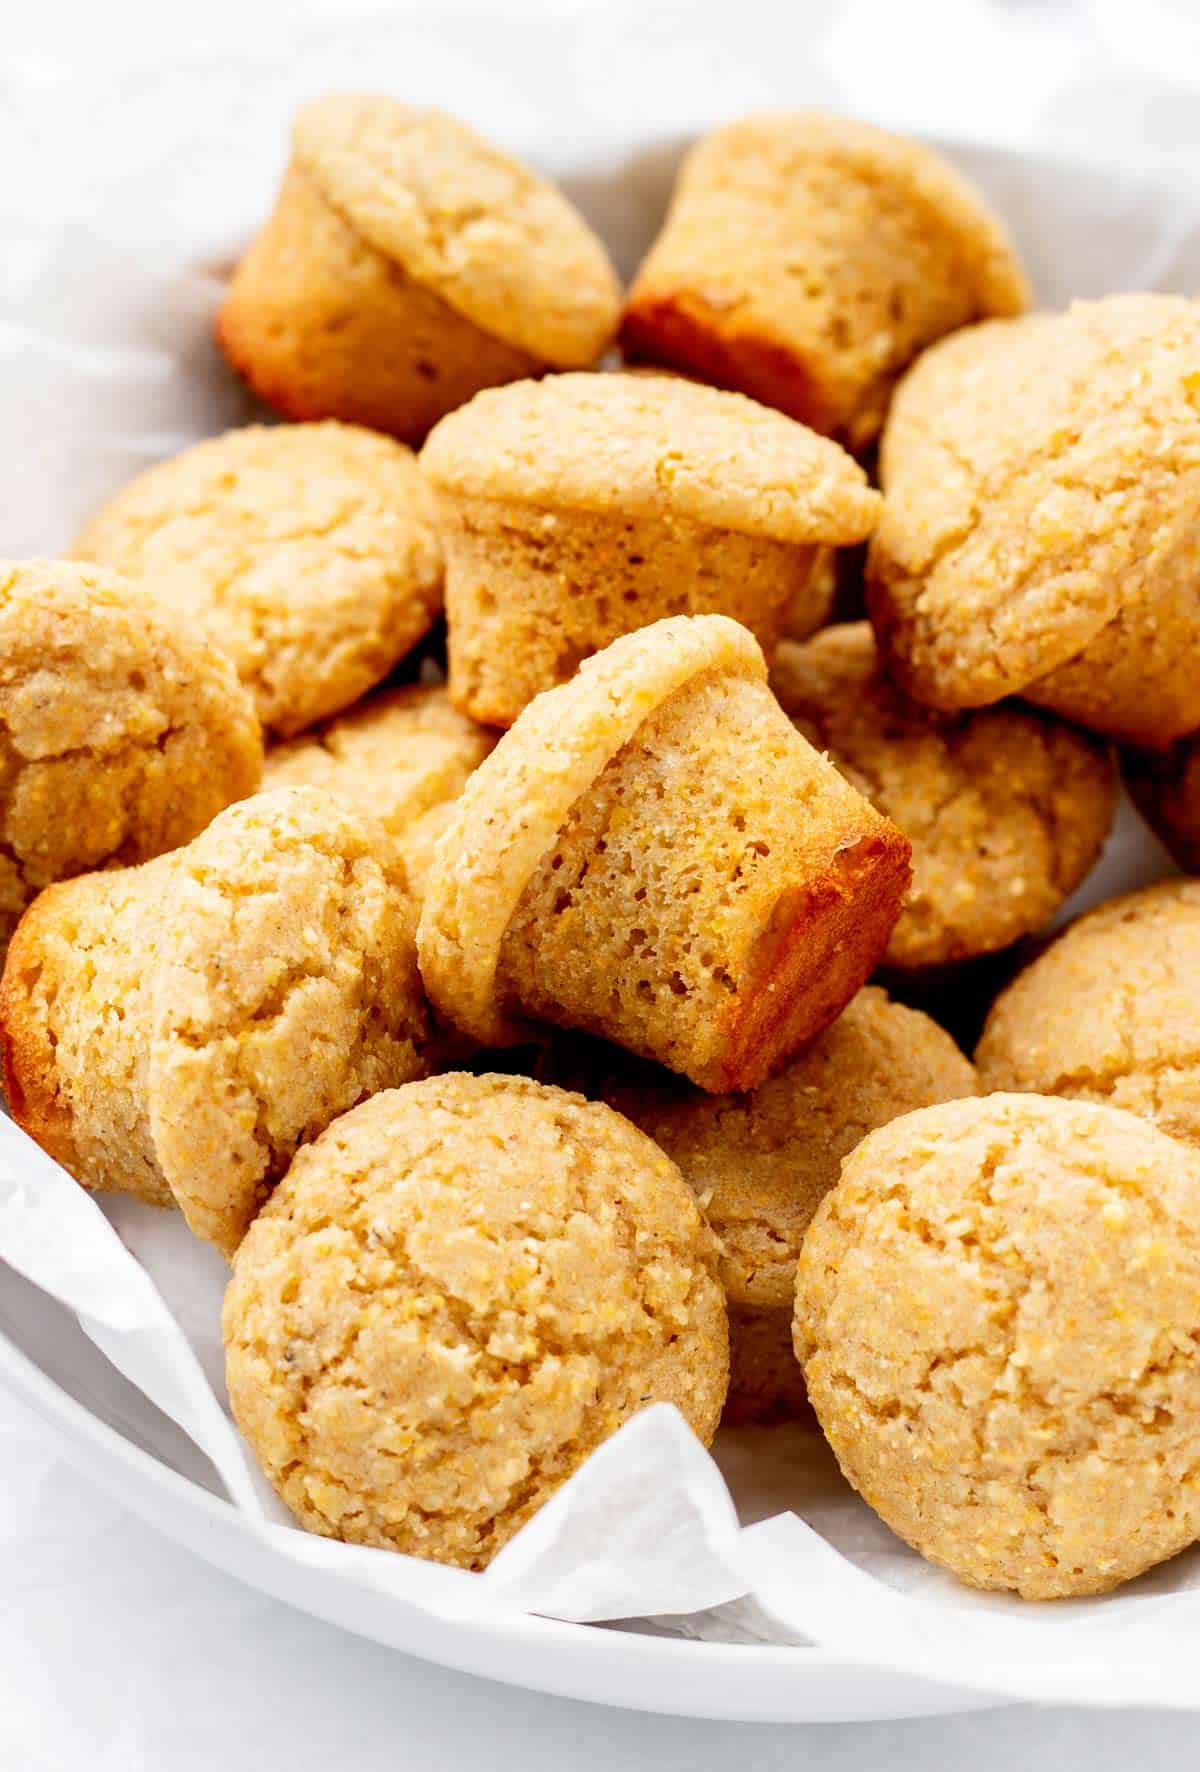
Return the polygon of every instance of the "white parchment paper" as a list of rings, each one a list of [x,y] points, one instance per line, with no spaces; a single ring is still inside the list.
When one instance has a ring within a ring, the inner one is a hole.
[[[1105,1600],[1040,1606],[970,1594],[905,1548],[846,1487],[820,1437],[798,1428],[724,1431],[711,1458],[669,1407],[650,1409],[610,1440],[480,1577],[309,1537],[290,1524],[233,1427],[224,1400],[218,1321],[225,1268],[176,1218],[125,1199],[98,1205],[8,1121],[0,1121],[0,1258],[70,1309],[113,1364],[204,1450],[247,1527],[283,1557],[340,1573],[451,1618],[512,1608],[576,1620],[655,1618],[662,1629],[738,1642],[819,1642],[864,1662],[1004,1696],[1103,1705],[1158,1704],[1200,1709],[1200,1555],[1191,1552]],[[119,152],[60,167],[48,118],[65,95],[35,81],[1,92],[0,161],[10,145],[45,156],[41,181],[14,180],[0,195],[6,277],[0,296],[0,550],[10,556],[61,551],[88,514],[142,466],[253,413],[211,342],[223,274],[272,196],[289,112],[298,98],[335,84],[371,84],[449,104],[561,175],[629,270],[653,232],[668,192],[679,141],[711,119],[780,97],[706,63],[656,97],[667,140],[638,148],[637,101],[602,78],[605,42],[573,45],[590,70],[535,108],[503,73],[514,56],[510,20],[493,54],[465,63],[441,42],[381,35],[377,56],[356,40],[352,59],[332,28],[295,45],[283,63],[265,51],[237,66],[184,68],[94,99],[96,128],[122,113]],[[1200,201],[1164,161],[1151,173],[1115,167],[1098,135],[1097,166],[961,141],[947,145],[1011,220],[1045,303],[1127,287],[1200,291]],[[1166,860],[1126,808],[1101,866],[1076,903],[1090,903],[1163,872]],[[798,100],[844,104],[838,62],[853,40],[831,30],[824,65],[807,68]],[[919,125],[883,93],[873,111],[884,121]],[[1064,63],[1042,96],[1073,96]]]

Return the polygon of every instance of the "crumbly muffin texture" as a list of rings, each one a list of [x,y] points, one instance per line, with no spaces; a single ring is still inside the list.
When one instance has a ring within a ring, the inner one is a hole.
[[[424,682],[383,691],[300,738],[274,746],[268,754],[264,776],[265,788],[308,784],[332,792],[384,826],[403,857],[411,896],[420,899],[435,844],[449,820],[449,809],[473,771],[493,749],[496,735],[453,708],[444,685]]]
[[[0,562],[0,956],[24,908],[43,886],[90,869],[140,862],[188,841],[226,805],[255,790],[262,770],[262,741],[257,719],[227,660],[168,612],[157,609],[149,593],[111,572],[63,561]]]
[[[1200,882],[1169,880],[1110,901],[1077,920],[1001,994],[990,1014],[975,1055],[985,1088],[1103,1101],[1148,1118],[1173,1135],[1200,1147],[1200,1028],[1197,1024],[1195,983],[1200,962]]]
[[[703,1441],[715,1433],[728,1377],[727,1332],[712,1240],[674,1165],[646,1138],[606,1107],[520,1078],[452,1074],[379,1095],[341,1118],[299,1156],[239,1249],[223,1312],[229,1394],[235,1417],[283,1499],[304,1525],[319,1533],[479,1569],[595,1448],[641,1407],[673,1402]]]
[[[879,459],[886,502],[867,562],[869,611],[892,675],[917,699],[944,709],[980,706],[1017,692],[1105,734],[1157,747],[1200,725],[1200,677],[1191,666],[1191,646],[1200,612],[1200,425],[1195,366],[1200,356],[1200,304],[1178,297],[1143,293],[1075,303],[1069,310],[969,328],[929,350],[907,376],[893,404]]]
[[[1116,801],[1116,774],[1106,747],[1050,714],[1014,703],[956,714],[940,713],[911,701],[884,672],[867,622],[830,627],[804,646],[782,643],[772,663],[771,686],[800,732],[913,841],[913,882],[888,947],[885,963],[903,971],[943,965],[999,949],[1042,927],[1081,883],[1097,860],[1110,828]]]
[[[929,342],[976,319],[1019,312],[1028,303],[1028,286],[1006,231],[969,182],[930,149],[860,122],[816,113],[766,113],[742,119],[706,136],[686,157],[666,221],[630,292],[620,336],[628,354],[697,374],[706,381],[742,390],[859,449],[870,443],[880,428],[895,379]]]
[[[175,1200],[193,1230],[229,1254],[299,1146],[362,1097],[423,1074],[426,1016],[415,960],[412,909],[387,835],[315,788],[291,788],[260,795],[227,809],[194,843],[140,869],[84,877],[42,895],[17,929],[0,990],[7,1087],[14,1115],[86,1185]]]
[[[1000,1094],[923,1109],[871,1134],[850,1157],[807,1235],[797,1276],[796,1345],[817,1416],[849,1481],[902,1538],[971,1585],[1041,1598],[1104,1592],[1186,1547],[1200,1535],[1200,1389],[1200,1157],[1144,1121],[1107,1106]]]
[[[231,656],[266,728],[285,737],[350,704],[379,682],[430,628],[442,605],[442,555],[415,457],[403,445],[355,426],[333,423],[246,428],[207,440],[140,475],[97,516],[76,543],[76,556],[116,568],[148,585],[156,600],[206,628],[212,640]]]

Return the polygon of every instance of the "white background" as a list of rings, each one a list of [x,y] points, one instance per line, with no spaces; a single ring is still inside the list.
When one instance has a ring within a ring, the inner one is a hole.
[[[362,45],[384,28],[413,73],[403,95],[460,109],[525,147],[575,126],[588,140],[648,134],[755,105],[837,100],[877,119],[933,132],[1051,148],[1125,164],[1168,160],[1200,177],[1200,9],[1190,0],[1037,4],[1035,0],[727,0],[684,5],[604,3],[354,7],[213,0],[185,7],[120,0],[0,0],[0,188],[35,217],[82,211],[154,149],[120,129],[125,106],[143,118],[160,71],[184,61],[220,68],[236,57],[263,67],[264,91],[300,84],[373,84],[374,57]],[[764,1772],[810,1757],[831,1768],[1051,1765],[1062,1768],[1167,1767],[1194,1761],[1198,1723],[1186,1717],[1102,1716],[1011,1709],[934,1722],[792,1729],[696,1723],[612,1712],[509,1690],[399,1657],[271,1603],[167,1544],[96,1492],[32,1415],[0,1395],[0,1769],[4,1772],[255,1772],[457,1767],[592,1772],[615,1765],[708,1772],[750,1761]]]

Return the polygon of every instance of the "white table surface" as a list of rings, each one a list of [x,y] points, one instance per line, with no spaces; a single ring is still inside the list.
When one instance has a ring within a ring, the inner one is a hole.
[[[407,1659],[311,1620],[240,1585],[172,1546],[97,1492],[25,1407],[0,1393],[0,1772],[305,1772],[472,1768],[599,1772],[614,1765],[705,1772],[749,1763],[765,1772],[810,1755],[831,1770],[970,1765],[977,1772],[1028,1764],[1091,1772],[1135,1762],[1149,1772],[1193,1762],[1200,1724],[1188,1717],[1008,1709],[926,1723],[752,1728],[621,1713],[520,1692]],[[505,6],[429,3],[356,8],[410,37],[415,96],[454,107],[466,85],[475,102],[512,113],[510,139],[529,140],[551,92],[559,121],[577,111],[593,132],[611,115],[615,131],[667,129],[680,117],[839,95],[879,120],[951,134],[1188,163],[1200,148],[1200,17],[1191,0],[1055,0],[809,0],[702,0],[690,5],[581,0]],[[373,57],[356,59],[355,23],[337,0],[211,0],[184,9],[145,0],[42,0],[18,10],[3,0],[0,125],[43,105],[48,125],[24,165],[0,153],[0,180],[24,179],[31,208],[77,196],[121,147],[109,130],[117,96],[180,57],[291,56],[299,14],[320,32],[331,84],[373,84]],[[74,100],[85,72],[94,104]]]

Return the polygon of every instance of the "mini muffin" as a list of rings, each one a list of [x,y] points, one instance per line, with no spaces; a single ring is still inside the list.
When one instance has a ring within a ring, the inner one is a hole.
[[[812,113],[767,113],[737,121],[705,137],[684,160],[667,219],[630,292],[620,334],[627,356],[679,368],[717,385],[741,390],[860,450],[878,434],[896,378],[932,340],[980,318],[1018,313],[1028,305],[1028,285],[1007,233],[973,186],[930,149],[856,121]]]
[[[416,460],[404,446],[352,426],[330,424],[243,428],[206,441],[140,475],[95,518],[76,544],[76,556],[110,566],[147,583],[158,601],[208,629],[211,639],[231,656],[266,728],[287,736],[356,701],[425,635],[442,607],[442,556]]]
[[[651,1142],[608,1108],[524,1079],[458,1073],[383,1093],[338,1120],[296,1160],[239,1249],[223,1312],[229,1397],[235,1418],[283,1500],[306,1528],[324,1535],[480,1570],[596,1448],[643,1407],[673,1403],[704,1442],[716,1431],[728,1377],[727,1333],[713,1241],[678,1171]]]
[[[1181,868],[1191,873],[1200,873],[1200,738],[1191,734],[1164,752],[1129,750],[1122,755],[1122,772],[1131,796],[1144,818]]]
[[[797,1261],[805,1232],[821,1200],[837,1180],[841,1162],[868,1132],[913,1109],[977,1093],[974,1069],[947,1033],[922,1013],[891,1002],[883,991],[869,986],[858,993],[839,1018],[780,1072],[747,1095],[712,1096],[655,1078],[627,1079],[606,1096],[677,1163],[722,1245],[719,1273],[729,1303],[732,1371],[727,1419],[764,1420],[795,1413],[804,1387],[790,1344]]]
[[[1200,1346],[1200,1156],[1143,1121],[1109,1106],[1002,1095],[920,1109],[871,1134],[849,1158],[808,1231],[798,1268],[796,1341],[813,1405],[847,1479],[900,1537],[974,1587],[1011,1590],[1033,1600],[1105,1592],[1185,1548],[1200,1536]]]
[[[267,758],[264,785],[269,788],[306,784],[325,788],[380,822],[393,838],[405,862],[410,894],[419,898],[435,844],[449,820],[449,806],[495,743],[495,734],[469,720],[451,705],[444,685],[416,683],[381,692],[315,731],[273,748]]]
[[[334,95],[305,104],[295,118],[290,161],[274,213],[235,272],[218,320],[218,338],[229,360],[259,396],[291,419],[341,418],[417,442],[436,421],[484,387],[544,372],[591,366],[604,351],[617,327],[621,291],[604,247],[560,191],[447,115],[374,95]]]
[[[740,620],[769,649],[801,605],[810,610],[810,632],[825,616],[828,600],[811,573],[819,544],[860,542],[871,530],[880,500],[857,465],[834,444],[748,400],[672,377],[579,374],[487,392],[442,422],[422,450],[421,467],[434,490],[446,553],[450,688],[455,703],[478,720],[508,726],[535,694],[569,678],[580,661],[624,633],[671,615],[718,612]]]
[[[418,932],[422,971],[431,999],[450,1021],[486,1045],[511,1043],[526,1017],[593,1032],[681,1072],[710,1092],[753,1087],[836,1016],[869,974],[888,940],[908,878],[909,842],[794,731],[767,688],[763,655],[748,632],[723,616],[675,617],[624,637],[585,664],[572,682],[537,698],[468,782],[435,855]]]
[[[1101,733],[1157,748],[1200,726],[1200,672],[1195,669],[1195,636],[1200,619],[1200,304],[1175,296],[1138,294],[1073,305],[1068,311],[975,327],[937,345],[912,369],[894,401],[879,460],[886,505],[868,559],[868,606],[890,672],[914,698],[945,710],[986,705],[1015,692]]]
[[[1197,978],[1200,974],[1200,881],[1169,880],[1110,901],[1072,923],[1038,959],[1024,969],[993,1005],[975,1058],[984,1088],[1106,1102],[1153,1120],[1165,1131],[1200,1147],[1200,1020],[1197,1015]]]
[[[254,709],[227,659],[136,586],[112,573],[63,561],[0,562],[0,720],[4,750],[0,789],[0,955],[28,902],[46,885],[88,870],[143,861],[189,841],[226,805],[256,790],[262,770],[262,739]]]
[[[838,550],[824,544],[815,551],[808,581],[794,598],[785,615],[782,631],[783,637],[798,642],[806,640],[832,618],[838,596]]]
[[[135,869],[87,875],[45,891],[25,914],[10,947],[0,992],[6,1087],[13,1118],[87,1187],[131,1192],[159,1203],[177,1202],[192,1229],[229,1255],[300,1144],[365,1096],[423,1074],[424,1002],[415,965],[412,909],[386,834],[316,788],[293,788],[257,796],[228,809],[188,846]]]
[[[1012,703],[968,713],[942,714],[910,701],[883,673],[870,627],[866,622],[833,626],[803,646],[781,644],[772,667],[772,688],[800,732],[840,768],[848,779],[907,834],[913,843],[913,885],[889,944],[885,962],[903,971],[941,965],[1002,948],[1043,926],[1083,880],[1097,859],[1111,825],[1116,799],[1116,773],[1108,751],[1076,729],[1042,712]]]

